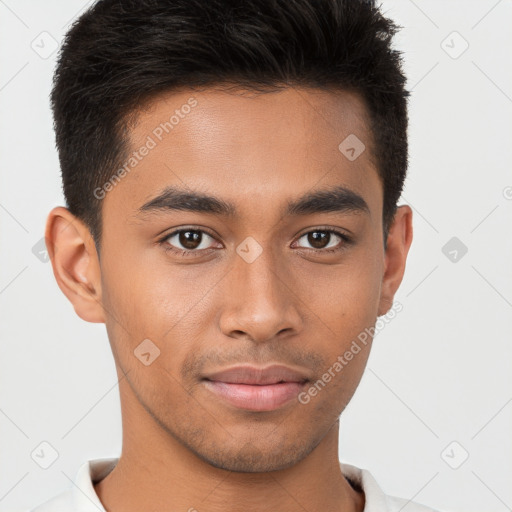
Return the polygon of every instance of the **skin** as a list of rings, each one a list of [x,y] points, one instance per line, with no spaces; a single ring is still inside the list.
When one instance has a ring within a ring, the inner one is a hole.
[[[293,400],[273,411],[255,412],[233,407],[208,391],[201,380],[203,374],[245,362],[262,366],[278,362],[303,369],[315,383],[362,332],[389,310],[402,279],[412,238],[412,208],[399,206],[384,251],[382,221],[383,187],[372,160],[366,108],[355,93],[288,88],[263,95],[229,93],[218,89],[175,92],[156,97],[142,112],[130,135],[133,149],[139,148],[155,128],[192,96],[199,102],[102,200],[103,231],[100,259],[87,227],[64,207],[53,208],[47,219],[46,238],[56,280],[82,320],[105,323],[119,378],[123,433],[122,453],[117,467],[94,487],[107,511],[133,512],[143,510],[253,511],[280,510],[362,511],[365,495],[352,488],[341,472],[338,457],[339,417],[354,393],[367,363],[370,342],[306,405]],[[238,213],[231,218],[208,213],[169,210],[140,215],[138,209],[170,184],[213,195],[235,204]],[[291,216],[282,214],[285,203],[309,192],[342,185],[365,199],[370,212],[325,212]],[[214,248],[187,256],[166,252],[165,244],[183,249],[177,236],[160,244],[159,239],[181,227],[202,227],[217,238],[204,237],[200,248]],[[306,233],[328,227],[354,236],[352,245],[334,236],[327,244],[344,248],[331,254],[316,252]],[[349,161],[337,147],[352,132],[367,148],[355,161]],[[161,354],[147,367],[133,353],[143,339],[151,339]],[[263,249],[259,257],[249,264],[235,250],[250,235]]]

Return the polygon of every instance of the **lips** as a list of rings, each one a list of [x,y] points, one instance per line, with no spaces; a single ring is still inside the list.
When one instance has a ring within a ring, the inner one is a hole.
[[[208,374],[202,378],[206,389],[223,402],[240,409],[263,412],[277,409],[295,400],[306,384],[310,379],[307,372],[281,365],[274,365],[264,368],[259,368],[252,366],[239,366]]]
[[[244,366],[238,366],[217,372],[207,374],[204,378],[211,381],[216,381],[237,384],[260,385],[268,385],[283,382],[303,383],[309,380],[308,375],[305,371],[298,370],[284,365],[272,365],[265,368],[260,368],[246,365]]]

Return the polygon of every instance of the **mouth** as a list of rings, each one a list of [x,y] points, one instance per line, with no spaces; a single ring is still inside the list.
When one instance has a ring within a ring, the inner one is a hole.
[[[253,411],[269,411],[277,409],[297,398],[297,396],[310,380],[307,372],[281,365],[274,365],[264,368],[259,368],[251,366],[239,366],[206,375],[202,380],[206,388],[216,396],[225,402],[236,408]]]

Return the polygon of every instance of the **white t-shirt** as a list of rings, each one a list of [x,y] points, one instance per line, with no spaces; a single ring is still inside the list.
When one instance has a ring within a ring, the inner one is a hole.
[[[102,458],[88,461],[81,465],[76,474],[73,487],[54,497],[28,512],[106,512],[94,489],[93,482],[97,482],[105,478],[118,462],[119,458]],[[346,464],[340,463],[341,471],[349,480],[354,485],[361,488],[364,492],[366,502],[364,512],[436,512],[435,510],[408,500],[388,496],[384,494],[369,471]]]

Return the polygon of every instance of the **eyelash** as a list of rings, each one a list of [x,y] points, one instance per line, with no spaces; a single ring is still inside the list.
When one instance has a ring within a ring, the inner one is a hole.
[[[177,249],[168,243],[167,244],[168,239],[183,232],[194,231],[204,233],[216,240],[215,236],[203,228],[189,227],[181,228],[170,233],[159,239],[158,242],[166,252],[170,252],[176,255],[187,257],[191,256],[195,256],[201,253],[208,253],[216,249],[214,248],[198,250]],[[329,254],[344,251],[347,246],[353,243],[353,239],[346,234],[331,228],[316,228],[300,235],[297,240],[313,232],[321,232],[333,234],[344,240],[340,246],[334,248],[326,249],[298,248],[300,249],[319,254]]]

